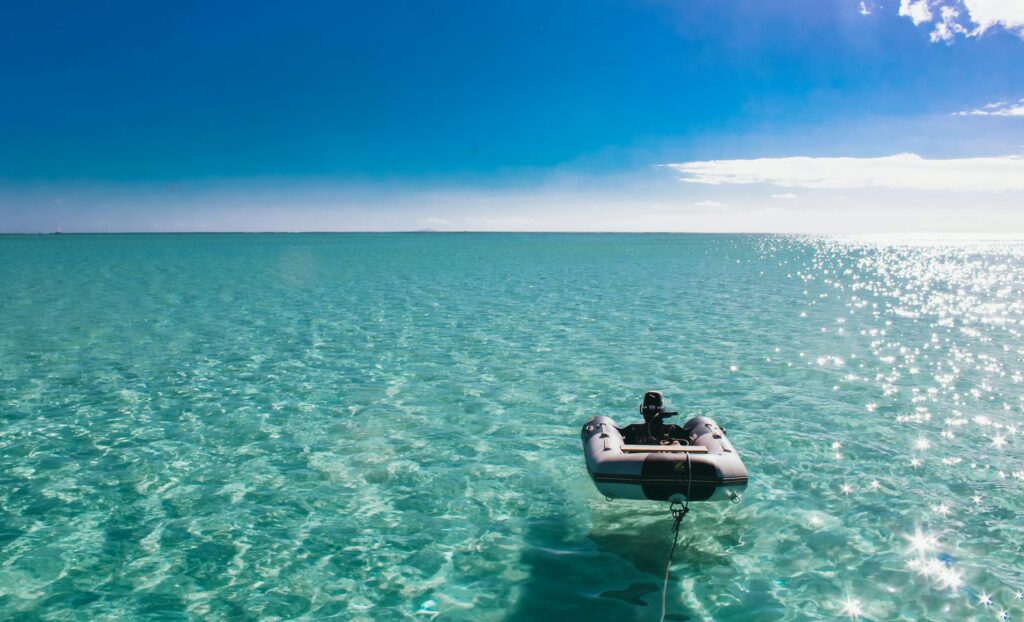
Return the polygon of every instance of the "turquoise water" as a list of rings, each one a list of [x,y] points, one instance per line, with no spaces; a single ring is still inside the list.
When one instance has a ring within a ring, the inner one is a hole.
[[[594,414],[633,419],[644,389],[663,389],[672,408],[712,416],[727,428],[752,477],[741,504],[693,504],[666,597],[670,620],[787,620],[857,618],[880,620],[1024,619],[1024,400],[1024,244],[998,241],[898,240],[688,235],[282,234],[0,237],[0,617],[12,619],[656,620],[670,535],[664,504],[603,500],[587,479],[578,430]]]

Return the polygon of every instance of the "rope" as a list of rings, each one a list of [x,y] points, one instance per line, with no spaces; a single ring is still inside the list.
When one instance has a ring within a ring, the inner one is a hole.
[[[669,553],[664,575],[664,579],[661,603],[661,614],[658,622],[664,622],[666,614],[667,594],[667,589],[673,557],[678,544],[680,526],[683,520],[689,511],[688,505],[689,503],[692,484],[692,474],[690,457],[689,452],[686,452],[688,479],[686,497],[685,503],[680,507],[676,507],[678,504],[674,502],[670,505],[670,511],[673,518],[673,524],[671,528],[673,535],[673,543]]]

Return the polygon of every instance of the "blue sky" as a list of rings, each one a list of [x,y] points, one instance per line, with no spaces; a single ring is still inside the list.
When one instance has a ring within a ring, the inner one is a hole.
[[[292,7],[257,3],[6,3],[0,15],[0,231],[401,229],[913,231],[1024,231],[1024,136],[1024,12],[997,0],[790,1],[710,0],[693,2],[436,2],[380,3],[304,2]]]

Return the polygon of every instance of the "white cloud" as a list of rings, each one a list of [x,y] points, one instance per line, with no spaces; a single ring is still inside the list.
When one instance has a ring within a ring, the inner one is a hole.
[[[949,6],[942,6],[940,9],[941,21],[937,23],[934,29],[930,35],[930,41],[935,42],[942,41],[948,44],[951,43],[957,34],[969,34],[967,30],[958,21],[960,12]]]
[[[780,194],[774,194],[770,196],[775,199],[781,199],[790,200],[798,198],[798,195],[791,193],[782,193]]]
[[[898,15],[908,17],[913,21],[915,26],[926,22],[930,22],[932,18],[932,14],[929,8],[927,0],[901,0]]]
[[[1024,38],[1024,3],[1020,0],[901,0],[898,12],[900,16],[908,17],[917,26],[932,22],[935,16],[932,9],[938,9],[939,16],[930,35],[931,41],[951,43],[957,35],[970,37],[977,36],[996,26],[1001,27]],[[970,26],[961,17],[965,12],[969,20]]]
[[[949,159],[926,159],[911,153],[872,158],[836,157],[795,157],[701,161],[670,164],[666,166],[684,175],[682,181],[713,185],[765,183],[788,188],[841,189],[874,188],[990,192],[997,191],[1024,191],[1024,156],[1007,156]]]
[[[863,0],[859,4],[859,13],[864,16],[871,15],[872,13],[871,9],[867,5]]]
[[[1019,34],[1024,34],[1024,3],[1019,0],[963,0],[963,4],[967,7],[973,22],[978,24],[977,29],[979,33],[985,31],[991,27],[998,25],[1010,30],[1017,30]]]
[[[953,114],[960,116],[985,116],[1024,117],[1024,98],[1015,103],[997,102],[987,104],[979,109],[961,111]]]
[[[693,205],[697,207],[723,207],[727,205],[727,204],[712,200],[703,200],[694,203]]]

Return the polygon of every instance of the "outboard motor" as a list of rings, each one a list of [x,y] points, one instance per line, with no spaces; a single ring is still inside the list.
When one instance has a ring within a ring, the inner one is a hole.
[[[640,409],[645,421],[647,436],[651,439],[646,442],[659,442],[665,432],[664,420],[679,414],[676,412],[664,410],[664,401],[662,392],[658,391],[647,391]],[[676,426],[668,426],[672,429]]]
[[[640,412],[644,418],[645,422],[650,423],[652,419],[664,411],[664,401],[662,392],[658,391],[649,391],[645,393],[642,404],[640,408]]]

